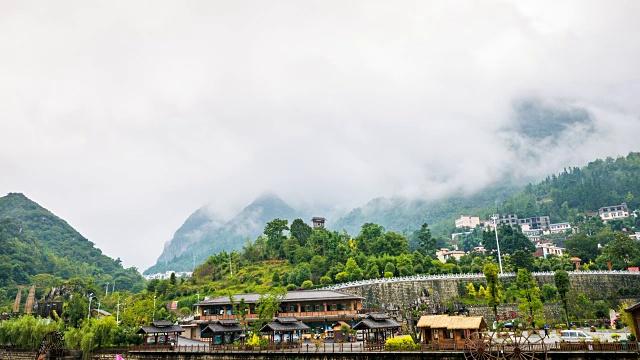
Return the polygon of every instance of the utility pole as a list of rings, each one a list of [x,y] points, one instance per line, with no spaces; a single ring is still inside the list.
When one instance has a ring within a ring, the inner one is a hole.
[[[125,303],[121,303],[118,299],[117,308],[117,319],[116,319],[118,326],[119,324],[119,309],[120,305],[125,305]]]
[[[108,292],[109,282],[106,282],[105,295],[106,297],[108,294]]]
[[[233,276],[232,263],[231,253],[229,253],[230,269],[230,274],[231,278]]]
[[[116,280],[114,279],[112,287],[112,294],[116,293],[115,292],[115,288]]]
[[[497,224],[498,215],[496,214],[495,213],[492,217],[493,221],[494,219],[495,233],[496,241],[498,256],[500,270],[500,274],[504,273],[503,272],[500,249],[498,237],[498,222]]]
[[[93,293],[90,293],[89,296],[89,307],[87,319],[91,318],[90,317],[91,311],[91,304],[93,297]]]
[[[195,271],[195,264],[196,260],[196,256],[194,253],[193,258],[193,271]]]
[[[155,321],[155,317],[156,301],[156,297],[158,296],[154,295],[154,301],[153,310],[152,321]]]

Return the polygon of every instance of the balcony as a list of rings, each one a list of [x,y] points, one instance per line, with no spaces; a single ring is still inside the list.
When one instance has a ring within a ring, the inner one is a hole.
[[[360,313],[356,310],[336,310],[332,311],[321,311],[299,312],[280,312],[276,314],[276,317],[294,317],[301,320],[312,318],[322,319],[323,318],[352,318]],[[209,321],[222,320],[227,320],[236,319],[236,315],[226,315],[214,314],[212,315],[200,315],[199,320]],[[249,320],[258,318],[257,314],[247,314],[246,318]]]

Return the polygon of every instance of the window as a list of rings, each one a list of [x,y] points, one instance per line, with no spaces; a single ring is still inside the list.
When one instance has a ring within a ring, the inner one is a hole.
[[[448,334],[448,338],[453,339],[454,337],[454,331],[452,330],[447,330]]]
[[[333,303],[335,304],[331,304],[330,307],[331,311],[336,311],[337,309],[337,304]]]
[[[305,305],[305,311],[307,312],[311,312],[312,310],[311,305]]]
[[[436,340],[438,339],[438,331],[439,330],[435,329],[433,331],[433,339]]]
[[[320,304],[316,304],[315,307],[315,311],[323,311],[321,310],[321,306]]]
[[[292,305],[289,305],[288,308],[288,312],[294,313],[292,312],[297,312],[296,310],[296,306]]]

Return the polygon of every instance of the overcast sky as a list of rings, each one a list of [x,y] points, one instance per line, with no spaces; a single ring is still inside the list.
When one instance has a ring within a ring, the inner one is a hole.
[[[164,245],[192,211],[207,203],[219,216],[228,217],[264,191],[274,191],[291,205],[346,210],[379,196],[438,197],[456,189],[474,191],[505,174],[539,177],[561,170],[563,166],[581,166],[598,157],[625,155],[630,151],[640,151],[640,1],[344,1],[0,1],[0,194],[19,191],[63,218],[106,253],[142,270],[155,263]],[[583,109],[590,114],[590,124],[568,127],[555,137],[531,138],[519,131],[513,106],[526,98],[561,108]]]

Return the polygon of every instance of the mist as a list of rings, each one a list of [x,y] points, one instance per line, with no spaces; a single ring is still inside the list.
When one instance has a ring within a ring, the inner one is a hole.
[[[343,213],[376,197],[402,196],[435,199],[456,191],[475,192],[507,175],[532,182],[567,166],[581,166],[599,157],[624,155],[639,149],[640,121],[640,49],[637,1],[496,2],[454,1],[383,2],[369,1],[188,1],[182,2],[0,1],[0,125],[4,139],[0,143],[0,192],[22,192],[67,221],[111,257],[120,257],[125,265],[144,269],[155,261],[167,240],[192,212],[205,205],[218,221],[227,220],[264,191],[273,191],[295,208],[323,209],[332,214]]]

